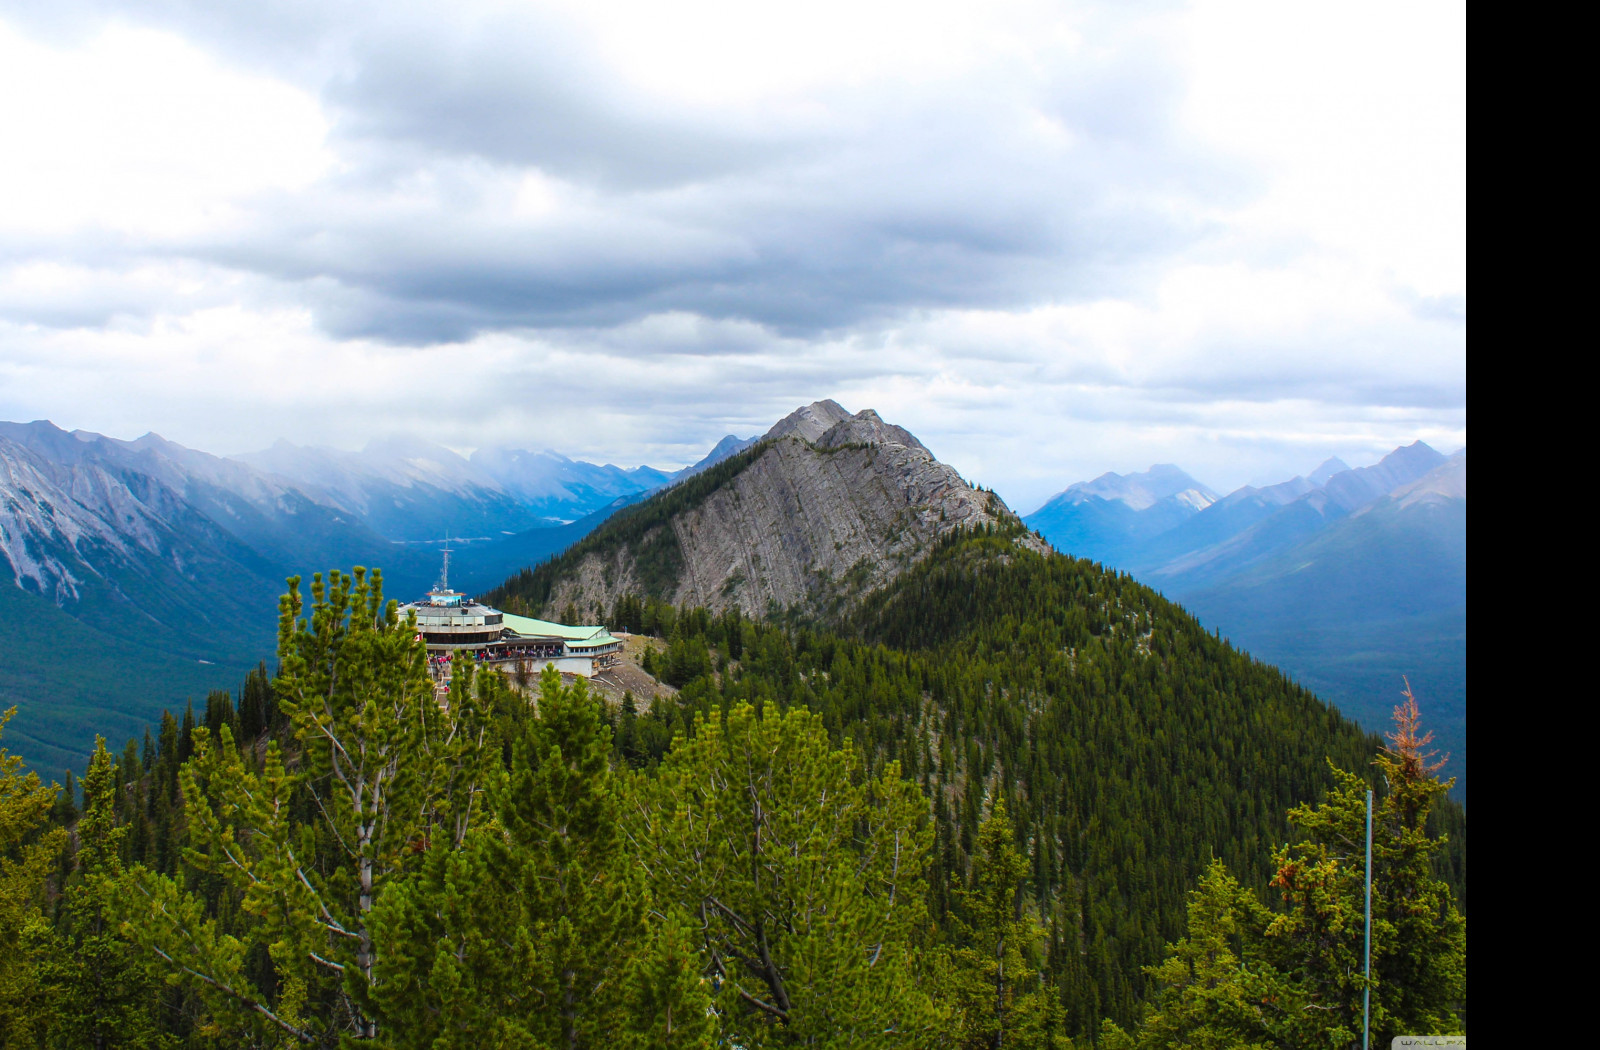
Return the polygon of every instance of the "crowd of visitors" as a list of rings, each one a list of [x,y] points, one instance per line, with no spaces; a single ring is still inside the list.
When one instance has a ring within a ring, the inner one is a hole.
[[[564,655],[565,645],[560,642],[550,642],[469,650],[473,660],[479,664],[511,662],[526,660],[543,660],[558,659]],[[435,652],[428,655],[430,669],[436,674],[445,673],[454,658],[450,652]]]

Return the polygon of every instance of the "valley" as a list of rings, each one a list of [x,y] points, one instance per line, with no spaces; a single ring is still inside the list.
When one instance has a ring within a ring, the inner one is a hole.
[[[413,442],[379,442],[356,454],[278,444],[263,453],[223,459],[149,434],[131,442],[37,423],[0,423],[0,555],[5,562],[0,601],[10,627],[0,655],[0,708],[19,706],[8,732],[41,771],[82,770],[96,731],[126,737],[218,689],[232,689],[276,646],[272,609],[287,577],[358,564],[382,567],[390,594],[419,597],[439,576],[438,546],[454,534],[456,585],[479,591],[569,547],[617,509],[741,447],[731,435],[697,465],[676,473],[595,466],[552,454],[486,449],[479,466],[445,449]]]

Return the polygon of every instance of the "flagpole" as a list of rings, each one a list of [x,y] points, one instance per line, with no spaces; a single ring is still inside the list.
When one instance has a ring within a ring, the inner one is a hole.
[[[1366,834],[1365,915],[1364,958],[1363,1014],[1363,1050],[1370,1050],[1370,983],[1372,876],[1372,821],[1373,791],[1369,787],[1367,791]]]

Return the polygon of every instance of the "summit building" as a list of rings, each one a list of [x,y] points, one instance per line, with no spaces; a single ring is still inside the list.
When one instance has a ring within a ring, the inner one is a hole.
[[[468,652],[477,662],[508,670],[526,670],[535,674],[550,665],[562,673],[591,677],[614,664],[623,644],[604,626],[573,626],[506,613],[477,602],[448,587],[449,550],[447,546],[440,583],[423,600],[402,605],[400,614],[414,613],[418,635],[427,647],[431,669],[436,677],[448,674],[448,666],[458,650]]]

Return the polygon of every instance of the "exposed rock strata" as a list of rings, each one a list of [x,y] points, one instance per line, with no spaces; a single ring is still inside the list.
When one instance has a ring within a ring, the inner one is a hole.
[[[698,504],[670,521],[683,559],[672,601],[721,611],[736,606],[752,616],[794,606],[823,611],[883,586],[925,554],[938,536],[961,527],[1015,521],[1015,516],[997,496],[970,487],[954,469],[936,460],[914,436],[868,410],[852,416],[830,400],[798,410],[769,431],[770,446],[750,465]],[[621,594],[642,593],[632,548],[590,555],[554,587],[546,611],[554,616],[570,602],[587,611],[597,602],[609,609]],[[1030,535],[1021,541],[1042,552],[1048,548]]]

